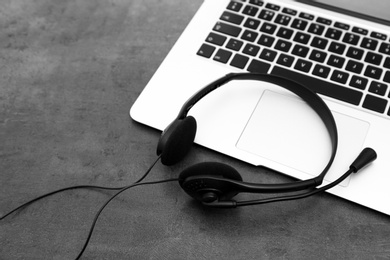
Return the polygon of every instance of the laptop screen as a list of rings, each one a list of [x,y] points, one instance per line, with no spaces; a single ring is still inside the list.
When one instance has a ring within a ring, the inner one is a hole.
[[[318,6],[335,11],[344,13],[375,22],[379,22],[390,26],[390,0],[327,0],[297,0],[304,3]]]

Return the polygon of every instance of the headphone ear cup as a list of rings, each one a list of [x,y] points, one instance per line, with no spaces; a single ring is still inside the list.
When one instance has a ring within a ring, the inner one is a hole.
[[[206,177],[213,177],[238,181],[242,181],[242,176],[232,167],[225,164],[214,162],[204,162],[191,166],[180,173],[179,178],[179,183],[185,192],[197,200],[204,202],[211,202],[217,200],[229,200],[238,193],[229,185],[225,182],[216,180],[211,181]]]
[[[197,126],[195,118],[191,116],[185,118],[180,120],[176,120],[171,123],[162,134],[159,141],[157,149],[157,155],[161,155],[161,160],[162,164],[169,166],[175,164],[186,156],[190,149],[193,142],[195,138]]]

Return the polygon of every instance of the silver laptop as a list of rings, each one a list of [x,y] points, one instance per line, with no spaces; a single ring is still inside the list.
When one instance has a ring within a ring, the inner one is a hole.
[[[130,110],[131,117],[141,123],[162,131],[175,118],[184,102],[199,89],[218,78],[231,72],[255,72],[275,74],[295,80],[319,93],[333,112],[339,130],[339,146],[335,161],[326,177],[326,183],[334,180],[348,169],[350,164],[364,147],[375,148],[379,158],[362,171],[350,177],[328,192],[380,212],[390,215],[390,171],[388,167],[390,156],[390,3],[386,0],[357,1],[335,0],[252,0],[240,1],[218,0],[205,0],[188,26]],[[279,87],[264,82],[246,81],[233,81],[204,98],[191,109],[190,113],[197,119],[198,129],[195,142],[206,147],[257,166],[267,167],[300,179],[307,179],[319,174],[329,159],[331,147],[326,129],[316,114],[300,99]]]

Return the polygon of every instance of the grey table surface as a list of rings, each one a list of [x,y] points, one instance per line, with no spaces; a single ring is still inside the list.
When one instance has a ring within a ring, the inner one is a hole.
[[[155,149],[160,133],[131,120],[127,112],[201,4],[202,0],[34,0],[1,0],[0,14],[0,216],[21,203],[52,190],[79,184],[101,185],[114,187],[128,185],[141,176],[156,158]],[[181,189],[177,183],[166,183],[159,185],[135,188],[122,194],[107,207],[98,221],[83,259],[390,259],[390,217],[328,194],[323,194],[302,200],[229,210],[222,210],[205,208],[192,201]],[[49,197],[21,210],[0,222],[0,259],[74,259],[82,247],[95,214],[113,192],[92,190],[71,190]],[[206,160],[220,161],[232,165],[249,181],[268,182],[288,181],[288,177],[262,170],[195,145],[187,159],[169,168],[158,163],[147,180],[174,178],[189,165]]]

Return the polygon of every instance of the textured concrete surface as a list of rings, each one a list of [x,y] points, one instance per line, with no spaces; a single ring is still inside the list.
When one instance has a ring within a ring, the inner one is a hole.
[[[156,158],[155,151],[159,133],[132,121],[128,115],[129,109],[145,85],[200,5],[202,1],[186,0],[0,0],[0,215],[34,197],[59,188],[79,184],[122,186],[135,181]],[[235,210],[213,210],[202,208],[185,195],[176,182],[149,187],[139,187],[122,194],[107,207],[98,222],[83,259],[390,259],[390,218],[327,194],[299,201],[244,208]],[[78,190],[65,192],[35,203],[0,222],[0,259],[74,259],[82,246],[95,213],[112,192],[104,191]],[[174,177],[189,164],[206,160],[216,160],[230,163],[249,181],[277,182],[288,178],[266,171],[256,171],[250,166],[196,146],[189,157],[175,167],[163,167],[158,163],[148,180]]]

